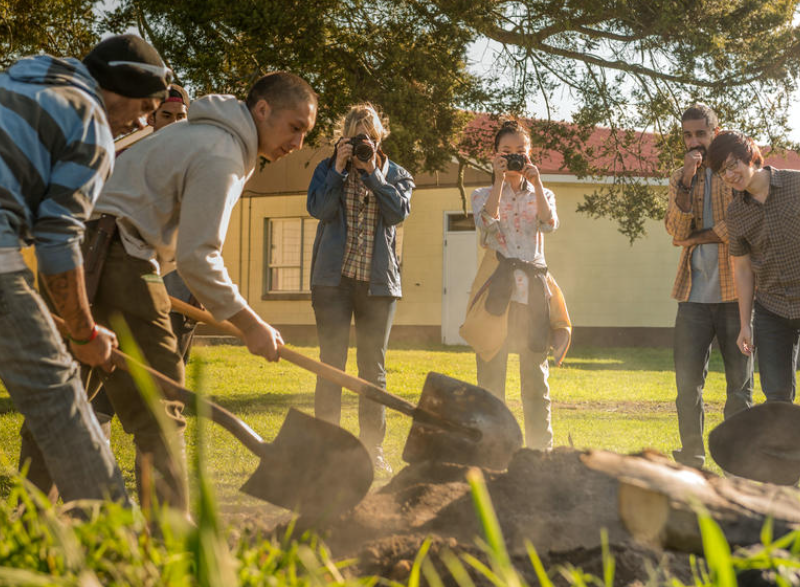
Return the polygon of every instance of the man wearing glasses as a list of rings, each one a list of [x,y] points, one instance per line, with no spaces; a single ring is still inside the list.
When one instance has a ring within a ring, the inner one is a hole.
[[[709,164],[723,176],[725,183],[733,190],[734,198],[728,210],[732,261],[739,298],[741,330],[737,340],[742,356],[751,356],[757,345],[761,386],[767,401],[793,402],[796,394],[796,361],[800,331],[800,197],[800,172],[764,166],[764,159],[753,139],[737,131],[726,131],[718,135],[709,149]]]
[[[667,231],[673,238],[673,245],[683,247],[672,295],[679,302],[674,331],[674,359],[677,389],[676,407],[682,448],[672,452],[677,462],[700,469],[705,461],[703,434],[704,420],[703,390],[707,373],[712,341],[716,338],[724,361],[727,390],[724,414],[726,418],[752,405],[753,371],[751,359],[739,352],[736,341],[740,328],[736,289],[729,257],[726,212],[733,193],[706,163],[706,152],[719,131],[717,114],[705,104],[694,104],[683,113],[681,123],[683,140],[686,150],[683,167],[674,172],[670,181],[668,206],[665,221]]]
[[[63,342],[40,296],[33,288],[32,276],[22,260],[21,247],[33,243],[43,283],[68,330],[71,350],[82,363],[109,368],[110,351],[117,345],[115,335],[94,322],[85,293],[83,262],[80,246],[88,216],[114,164],[114,136],[142,127],[144,117],[156,108],[164,96],[170,75],[154,48],[136,36],[124,35],[103,40],[81,61],[42,55],[20,59],[0,75],[0,333],[0,376],[17,409],[25,416],[30,448],[42,473],[56,482],[64,500],[109,498],[122,501],[127,499],[122,477],[86,399],[77,366]]]

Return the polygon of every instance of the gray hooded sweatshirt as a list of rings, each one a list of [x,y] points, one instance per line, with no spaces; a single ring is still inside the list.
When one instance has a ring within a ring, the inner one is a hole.
[[[174,266],[196,298],[219,320],[226,320],[248,305],[227,273],[221,253],[232,211],[256,165],[258,144],[256,126],[246,105],[231,95],[209,95],[192,102],[186,122],[175,123],[144,139],[118,156],[114,173],[101,194],[95,207],[94,219],[103,213],[115,215],[126,252],[134,257],[153,262],[163,276]]]

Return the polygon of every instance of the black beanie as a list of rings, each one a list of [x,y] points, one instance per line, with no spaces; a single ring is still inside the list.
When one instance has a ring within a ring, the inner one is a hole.
[[[172,71],[166,68],[157,51],[139,36],[129,34],[110,37],[102,41],[84,58],[83,63],[102,88],[129,98],[165,98],[168,85],[172,78]]]

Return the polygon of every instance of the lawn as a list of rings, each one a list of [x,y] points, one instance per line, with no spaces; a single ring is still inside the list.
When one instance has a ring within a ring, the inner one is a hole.
[[[562,368],[551,368],[550,382],[553,407],[552,418],[556,445],[572,445],[578,448],[601,448],[626,453],[650,447],[668,454],[678,446],[677,419],[674,406],[675,388],[671,349],[619,348],[581,348],[571,352]],[[267,440],[274,438],[290,406],[313,414],[314,376],[285,361],[274,365],[250,355],[243,346],[208,346],[194,348],[187,376],[187,386],[213,396],[222,405],[240,417]],[[465,347],[430,346],[423,349],[394,348],[387,351],[388,390],[416,403],[428,371],[437,371],[472,383],[476,379],[474,354]],[[258,460],[221,428],[212,425],[208,431],[207,467],[223,510],[233,511],[257,502],[239,493],[238,488],[255,469]],[[9,475],[16,466],[22,417],[15,412],[7,394],[0,387],[0,476]],[[721,357],[714,351],[705,391],[707,431],[720,422],[726,388]],[[410,418],[389,410],[387,421],[386,455],[396,471],[403,466],[401,454],[410,425]],[[113,426],[112,446],[133,493],[133,447],[116,419]],[[508,368],[507,403],[520,422],[522,417],[517,356],[512,356]],[[357,395],[344,390],[343,426],[357,434]],[[189,452],[194,449],[196,419],[189,416]],[[347,371],[356,374],[355,349],[351,349]],[[314,347],[300,347],[296,350],[316,358],[319,350]],[[713,461],[708,466],[719,473]],[[757,401],[764,401],[759,391]]]

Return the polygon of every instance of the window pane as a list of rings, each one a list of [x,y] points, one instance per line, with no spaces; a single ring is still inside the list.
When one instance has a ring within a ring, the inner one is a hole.
[[[301,233],[302,227],[300,218],[295,218],[291,219],[279,219],[271,220],[270,241],[270,257],[269,262],[270,266],[295,266],[299,267],[302,253],[301,246]]]
[[[272,268],[270,272],[271,291],[300,291],[300,277],[301,273],[299,268]]]
[[[474,222],[474,218],[472,213],[466,215],[462,214],[447,214],[447,221],[448,225],[447,230],[451,232],[458,231],[475,231],[476,227]]]

